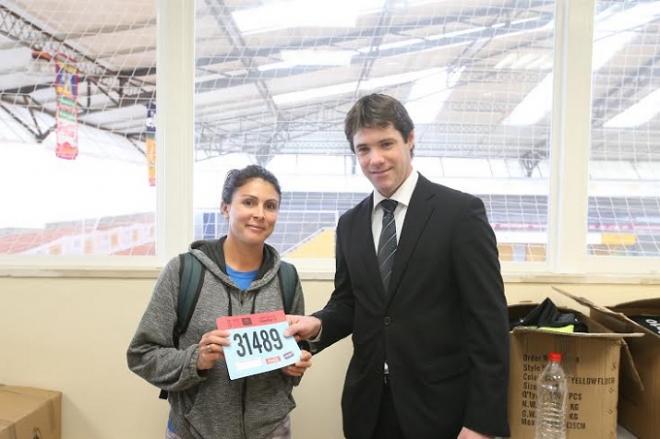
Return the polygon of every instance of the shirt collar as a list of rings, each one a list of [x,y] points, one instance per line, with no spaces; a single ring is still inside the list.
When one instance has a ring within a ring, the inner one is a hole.
[[[417,183],[419,174],[413,169],[409,175],[395,192],[389,199],[394,200],[407,207],[409,205],[412,195]],[[373,191],[373,212],[382,200],[387,199],[377,191]]]

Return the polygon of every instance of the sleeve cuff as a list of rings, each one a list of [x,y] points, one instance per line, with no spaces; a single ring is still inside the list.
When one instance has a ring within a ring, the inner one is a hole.
[[[321,325],[321,327],[317,335],[314,338],[307,340],[311,343],[319,343],[320,341],[321,340],[323,327]]]

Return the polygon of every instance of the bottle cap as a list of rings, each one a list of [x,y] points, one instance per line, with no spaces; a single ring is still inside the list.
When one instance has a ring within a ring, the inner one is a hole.
[[[548,357],[549,361],[553,362],[557,362],[557,363],[561,361],[561,353],[554,352],[550,352],[548,355]]]

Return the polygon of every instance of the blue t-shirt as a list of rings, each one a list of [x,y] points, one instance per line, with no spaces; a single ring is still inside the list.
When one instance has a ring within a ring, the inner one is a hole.
[[[226,267],[227,273],[234,283],[242,290],[246,290],[252,282],[256,277],[258,270],[250,271],[236,271],[228,265]]]

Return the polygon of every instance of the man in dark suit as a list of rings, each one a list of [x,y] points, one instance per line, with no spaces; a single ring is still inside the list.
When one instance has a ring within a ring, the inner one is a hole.
[[[310,341],[317,352],[352,333],[354,351],[347,372],[342,399],[344,433],[348,439],[465,439],[507,436],[508,320],[495,236],[488,222],[482,201],[475,197],[431,182],[413,170],[414,126],[404,106],[393,98],[378,93],[360,98],[347,115],[345,123],[346,136],[364,174],[374,186],[374,193],[341,216],[337,229],[335,289],[325,308],[310,316],[290,316],[288,333]]]

